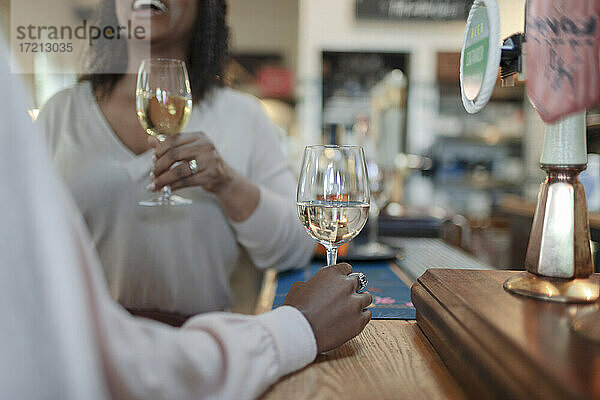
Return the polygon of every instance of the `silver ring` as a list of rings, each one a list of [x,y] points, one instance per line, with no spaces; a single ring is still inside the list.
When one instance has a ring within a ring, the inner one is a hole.
[[[198,171],[198,165],[196,160],[195,159],[191,159],[193,160],[188,161],[188,165],[192,175],[197,173]]]
[[[356,273],[351,273],[347,276],[356,276],[356,277],[358,281],[358,286],[356,292],[360,293],[365,290],[368,284],[368,282],[367,278],[365,274],[361,272],[354,272]]]

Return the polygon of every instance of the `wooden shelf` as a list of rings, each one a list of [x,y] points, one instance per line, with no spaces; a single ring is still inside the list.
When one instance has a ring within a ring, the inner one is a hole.
[[[536,204],[528,201],[516,195],[506,195],[501,199],[500,206],[501,210],[508,213],[528,217],[533,218],[535,210]],[[596,229],[600,229],[600,212],[588,212],[590,228]]]

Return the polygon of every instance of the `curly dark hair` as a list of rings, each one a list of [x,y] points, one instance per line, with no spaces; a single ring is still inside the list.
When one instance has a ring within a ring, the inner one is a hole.
[[[225,0],[198,0],[198,8],[194,28],[187,55],[186,63],[188,68],[194,102],[200,102],[212,88],[223,86],[224,81],[222,76],[225,60],[228,55],[229,29],[226,22],[226,14],[227,8]],[[93,89],[98,92],[100,97],[110,95],[118,82],[124,75],[127,68],[127,46],[124,40],[113,41],[99,40],[92,48],[86,63],[88,73],[80,77],[79,81],[89,81],[92,85]],[[95,19],[98,26],[118,26],[115,5],[115,0],[106,0],[101,2]],[[105,73],[110,71],[115,73]]]

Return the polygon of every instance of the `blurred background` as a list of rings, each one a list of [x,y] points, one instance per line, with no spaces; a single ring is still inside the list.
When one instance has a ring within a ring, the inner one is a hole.
[[[443,237],[497,268],[518,268],[522,266],[538,187],[544,176],[538,165],[543,137],[543,124],[528,102],[523,82],[507,88],[497,87],[488,106],[480,114],[468,115],[461,106],[459,82],[459,62],[466,18],[471,0],[228,0],[228,19],[231,30],[231,50],[225,79],[229,85],[259,97],[268,114],[282,129],[282,143],[296,173],[304,145],[318,143],[359,144],[365,146],[381,211],[378,232],[386,236]],[[26,75],[31,91],[31,114],[33,119],[48,97],[77,80],[66,65],[56,65],[57,61],[42,53],[35,56],[33,74]],[[600,164],[598,130],[600,115],[598,110],[588,110],[588,169],[580,175],[586,189],[593,241],[599,241],[600,216]],[[523,30],[524,0],[499,0],[502,38]],[[64,0],[64,11],[57,10],[65,20],[91,19],[96,2],[92,0]],[[10,0],[0,0],[0,22],[7,36],[10,19]],[[47,73],[59,69],[66,73]]]

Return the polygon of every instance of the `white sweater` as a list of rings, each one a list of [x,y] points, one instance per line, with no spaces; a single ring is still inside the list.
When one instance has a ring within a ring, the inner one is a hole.
[[[0,399],[59,399],[63,400],[130,399],[252,399],[282,375],[304,366],[316,356],[316,346],[310,325],[299,311],[291,307],[283,307],[257,317],[212,313],[192,318],[183,329],[175,329],[156,322],[132,317],[110,300],[95,250],[80,216],[51,165],[39,134],[28,120],[21,82],[9,74],[6,53],[0,36],[0,82],[7,95],[0,98],[0,141],[0,169],[6,173],[0,192],[0,334]]]
[[[192,206],[149,208],[138,206],[136,202],[153,196],[145,189],[149,181],[153,150],[136,156],[116,136],[100,110],[89,83],[85,82],[57,94],[43,107],[39,120],[49,137],[52,155],[87,224],[99,254],[112,297],[127,307],[173,311],[189,314],[225,309],[231,302],[229,279],[239,255],[238,243],[242,245],[257,266],[281,269],[304,266],[309,260],[314,245],[301,226],[295,211],[295,179],[281,150],[277,129],[254,98],[227,88],[217,89],[199,105],[195,105],[184,133],[202,131],[211,139],[226,162],[260,187],[260,202],[253,214],[243,223],[233,223],[227,219],[216,196],[196,187],[178,191],[182,196],[194,200]]]

